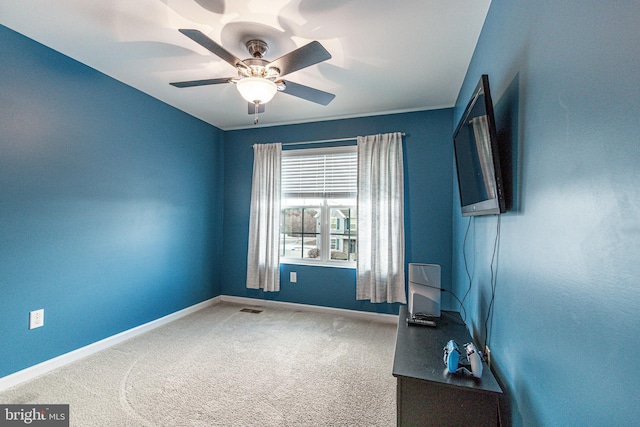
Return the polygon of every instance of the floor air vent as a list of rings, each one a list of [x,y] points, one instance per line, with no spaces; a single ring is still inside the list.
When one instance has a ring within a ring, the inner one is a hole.
[[[264,310],[249,308],[243,308],[239,311],[243,312],[255,314],[258,314],[262,312]]]

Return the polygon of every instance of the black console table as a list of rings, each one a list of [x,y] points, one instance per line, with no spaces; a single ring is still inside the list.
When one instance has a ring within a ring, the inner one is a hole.
[[[502,390],[485,362],[483,365],[483,376],[479,379],[461,374],[449,374],[443,361],[443,348],[449,340],[454,339],[458,344],[462,353],[461,360],[466,360],[463,344],[473,341],[459,314],[455,312],[443,311],[441,318],[437,320],[437,327],[407,325],[406,319],[408,315],[407,306],[400,307],[393,367],[393,374],[397,379],[397,426],[498,426],[498,405]]]

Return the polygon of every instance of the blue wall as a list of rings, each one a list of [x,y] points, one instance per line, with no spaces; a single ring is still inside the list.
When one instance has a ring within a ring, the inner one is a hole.
[[[20,35],[0,25],[0,377],[83,346],[218,295],[222,209],[222,172],[223,132]],[[45,308],[45,327],[28,331],[28,311]]]
[[[493,0],[453,115],[457,121],[481,73],[489,74],[501,133],[510,136],[513,145],[515,209],[502,217],[496,269],[494,314],[489,320],[489,342],[496,371],[509,393],[513,425],[637,425],[640,413],[637,396],[640,380],[636,352],[640,339],[640,263],[640,142],[640,50],[640,9],[637,1],[555,1],[521,2]],[[466,308],[471,312],[469,324],[481,344],[487,339],[484,325],[491,294],[491,257],[496,233],[497,217],[475,218],[466,247],[474,285]],[[454,200],[454,280],[457,293],[466,291],[468,283],[461,251],[467,223]]]
[[[225,132],[224,261],[222,287],[222,294],[386,313],[398,313],[399,304],[373,304],[355,299],[355,269],[283,265],[281,269],[281,290],[276,293],[266,293],[260,290],[245,289],[250,199],[253,160],[252,144],[271,142],[294,142],[400,131],[406,133],[404,140],[405,172],[405,192],[406,262],[425,262],[441,264],[443,273],[443,286],[450,288],[451,270],[452,150],[451,133],[452,109],[410,113]],[[298,272],[298,283],[289,283],[289,271]]]

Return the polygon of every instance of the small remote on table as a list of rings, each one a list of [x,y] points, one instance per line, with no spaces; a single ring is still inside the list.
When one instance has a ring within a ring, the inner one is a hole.
[[[416,318],[407,318],[406,320],[409,325],[415,325],[426,326],[435,327],[437,326],[435,321],[431,320]]]

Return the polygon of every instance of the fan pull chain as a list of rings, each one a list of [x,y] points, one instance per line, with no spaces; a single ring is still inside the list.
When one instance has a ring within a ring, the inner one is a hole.
[[[254,125],[257,125],[258,123],[258,117],[259,105],[259,101],[256,101],[254,104]]]

